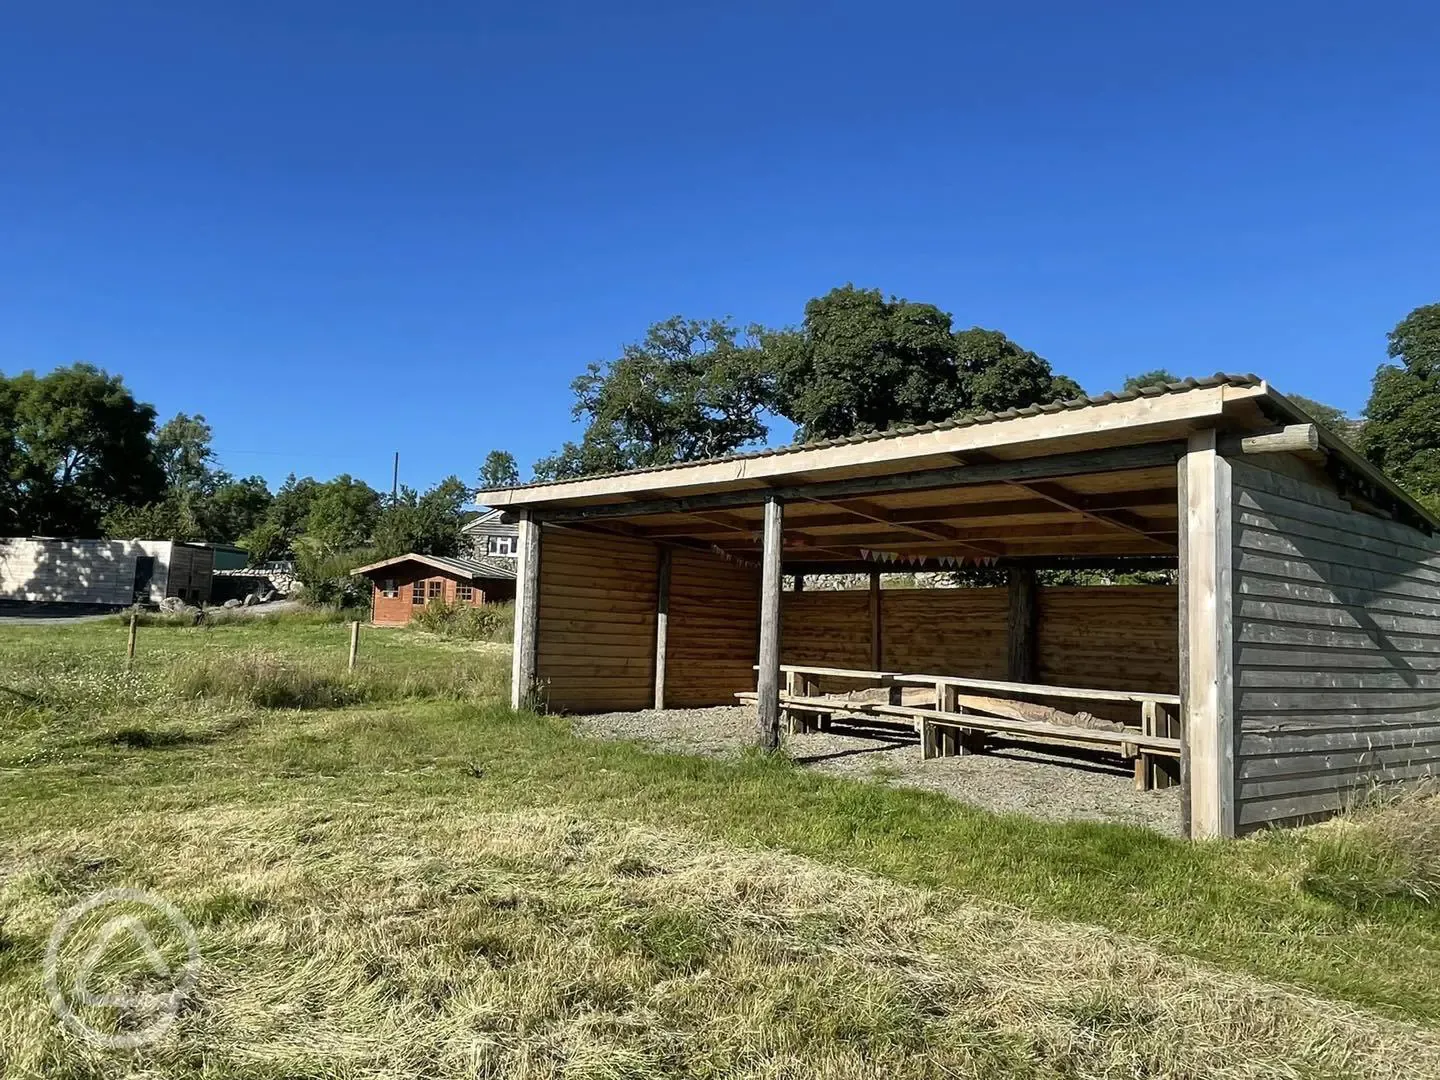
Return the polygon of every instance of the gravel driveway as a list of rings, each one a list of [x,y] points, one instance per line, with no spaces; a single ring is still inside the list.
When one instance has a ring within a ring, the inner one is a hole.
[[[835,719],[831,731],[786,737],[785,751],[803,766],[852,778],[927,789],[997,813],[1017,812],[1048,820],[1086,820],[1138,825],[1176,836],[1180,830],[1180,788],[1137,793],[1131,770],[1115,758],[1076,750],[1052,755],[1031,744],[997,743],[987,753],[922,762],[917,733],[909,728],[858,718],[850,720]],[[668,751],[726,757],[755,742],[754,707],[730,706],[698,709],[677,709],[599,714],[574,718],[579,731],[597,736],[641,740]]]

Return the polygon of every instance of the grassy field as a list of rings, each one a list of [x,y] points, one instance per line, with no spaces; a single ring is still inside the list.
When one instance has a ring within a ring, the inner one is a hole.
[[[1440,805],[1424,797],[1361,812],[1345,822],[1231,843],[1187,844],[1128,828],[995,817],[925,793],[829,778],[756,756],[721,762],[576,737],[562,719],[513,714],[503,704],[509,652],[400,630],[365,632],[357,674],[344,673],[345,627],[320,616],[199,627],[145,626],[134,671],[123,668],[123,626],[0,627],[0,1068],[6,1076],[408,1077],[1440,1076]],[[54,1020],[40,977],[55,919],[97,889],[132,885],[169,898],[197,927],[201,967],[172,1031],[154,1046],[120,1052],[81,1044]]]

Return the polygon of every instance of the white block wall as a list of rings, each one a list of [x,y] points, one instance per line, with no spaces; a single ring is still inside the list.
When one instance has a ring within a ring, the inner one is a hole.
[[[0,599],[97,604],[129,605],[132,601],[136,558],[147,554],[157,560],[147,600],[157,602],[165,596],[172,546],[170,541],[123,540],[53,540],[0,537]]]

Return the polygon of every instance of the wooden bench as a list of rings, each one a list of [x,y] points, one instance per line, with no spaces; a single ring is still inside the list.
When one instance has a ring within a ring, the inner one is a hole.
[[[814,726],[826,731],[834,712],[895,718],[911,722],[920,734],[923,760],[983,750],[985,735],[1114,752],[1133,762],[1137,790],[1168,786],[1176,769],[1162,766],[1162,760],[1180,758],[1178,730],[1179,699],[1176,695],[1057,686],[960,677],[801,665],[781,665],[787,681],[779,699],[791,733],[811,730],[810,715],[815,717]],[[1028,697],[1138,705],[1141,713],[1138,729],[1122,731],[1049,722],[1020,715]],[[818,694],[818,678],[858,681],[889,690],[886,701],[857,701]],[[931,690],[933,705],[908,705],[903,702],[906,686]],[[755,701],[755,692],[737,693],[739,700]],[[1003,698],[967,694],[962,691],[985,691]],[[1013,707],[1002,698],[1023,699]]]

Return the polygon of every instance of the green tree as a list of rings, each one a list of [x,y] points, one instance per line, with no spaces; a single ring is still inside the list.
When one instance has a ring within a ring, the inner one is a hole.
[[[1346,416],[1344,412],[1338,408],[1302,395],[1290,394],[1289,399],[1298,405],[1320,424],[1350,442],[1355,443],[1358,438],[1360,423]]]
[[[996,331],[976,327],[955,333],[951,316],[934,305],[897,298],[886,300],[880,291],[845,285],[807,303],[801,328],[763,334],[762,341],[767,361],[776,374],[774,409],[796,423],[800,439],[830,438],[887,429],[898,425],[944,420],[964,412],[1000,410],[1050,401],[1079,392],[1073,380],[1056,378],[1047,361]]]
[[[120,378],[87,364],[78,364],[40,376],[27,371],[10,380],[11,440],[7,451],[16,530],[36,534],[96,536],[107,513],[118,506],[143,506],[162,497],[164,480],[152,439],[156,411],[150,405],[137,402]]]
[[[381,512],[374,531],[374,543],[380,558],[388,558],[411,552],[439,556],[452,556],[460,553],[464,544],[461,531],[464,504],[470,499],[470,491],[456,476],[450,476],[420,496],[411,488],[403,488],[397,500]]]
[[[161,499],[138,507],[121,505],[110,510],[102,521],[101,532],[104,537],[115,539],[153,539],[186,542],[205,539],[203,528],[192,514],[189,502],[181,497],[177,491],[171,490]]]
[[[587,426],[580,443],[567,442],[560,452],[535,464],[537,479],[555,479],[704,458],[723,454],[764,438],[767,430],[760,416],[770,397],[771,382],[761,350],[725,320],[698,321],[676,317],[651,326],[643,342],[626,346],[619,358],[602,365],[594,362],[573,383],[575,419],[586,419]]]
[[[381,508],[381,496],[367,484],[343,473],[330,482],[319,485],[305,518],[304,531],[306,538],[322,551],[341,552],[365,546],[370,542]]]
[[[479,471],[479,484],[481,489],[490,489],[514,486],[520,484],[520,475],[516,460],[510,452],[497,449],[488,453]]]
[[[179,413],[160,427],[155,436],[156,453],[168,487],[185,490],[201,489],[209,485],[214,472],[215,457],[211,444],[213,432],[204,415]]]
[[[9,536],[21,531],[20,450],[17,434],[17,394],[10,380],[0,374],[0,536]]]
[[[1388,356],[1399,363],[1382,364],[1375,374],[1360,436],[1362,448],[1371,461],[1391,475],[1415,495],[1433,507],[1440,508],[1440,302],[1415,309],[1391,331],[1388,340]]]
[[[1134,375],[1127,376],[1122,387],[1122,392],[1137,390],[1147,387],[1181,381],[1180,377],[1165,369],[1161,368],[1147,371]]]
[[[249,533],[266,520],[272,501],[272,496],[264,479],[258,475],[236,480],[221,472],[216,475],[218,482],[204,498],[200,508],[200,523],[206,539],[217,542],[232,543]]]

